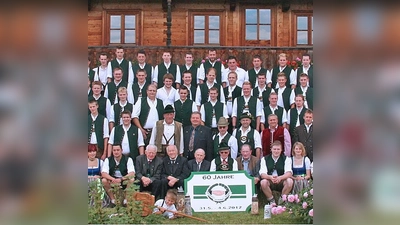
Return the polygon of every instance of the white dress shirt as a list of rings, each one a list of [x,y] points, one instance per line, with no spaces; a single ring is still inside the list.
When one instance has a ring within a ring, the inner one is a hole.
[[[210,169],[210,171],[216,171],[216,165],[215,160],[214,158],[211,162]],[[236,160],[234,158],[233,160],[232,171],[238,171],[238,165]],[[223,160],[221,157],[221,162],[222,164]],[[226,159],[227,161],[229,160],[227,159]]]
[[[163,86],[157,90],[156,98],[157,98],[163,101],[163,103],[164,107],[168,105],[173,105],[175,101],[177,90],[173,87],[172,86],[168,94],[165,86]]]
[[[109,131],[108,122],[107,118],[104,118],[103,125],[103,139],[109,137]],[[95,132],[92,132],[90,140],[90,144],[98,144],[99,141],[105,141],[103,140],[97,140],[97,138]],[[95,116],[91,114],[91,117],[93,121],[97,119],[98,115]],[[95,124],[93,124],[93,128],[95,129]],[[106,148],[106,146],[103,147]]]
[[[141,124],[144,129],[150,129],[154,127],[156,122],[159,120],[157,108],[157,99],[154,100],[154,102],[152,101],[147,97],[146,99],[148,104],[150,108],[149,112],[148,117],[145,124]],[[142,98],[139,98],[135,105],[134,106],[134,111],[132,119],[133,118],[138,118],[139,120],[139,116],[141,112],[141,102]]]
[[[201,117],[202,121],[205,122],[205,113],[206,115],[205,111],[204,104],[202,104],[200,109]],[[222,116],[228,119],[229,117],[227,111],[226,105],[224,103],[223,105],[223,114]],[[219,120],[219,118],[217,118],[214,116],[213,115],[212,122],[212,128],[217,128],[217,120]],[[211,105],[214,106],[218,102],[216,101],[214,102],[210,101]]]
[[[237,74],[237,78],[236,85],[240,87],[242,87],[242,85],[244,82],[249,80],[248,73],[247,71],[239,67],[237,67],[235,71],[232,71],[238,73]],[[226,68],[223,73],[222,76],[222,82],[224,82],[228,83],[228,75],[231,70],[228,68]]]
[[[288,172],[292,173],[292,161],[290,157],[286,157],[284,164],[284,173]],[[268,170],[266,165],[266,161],[263,159],[261,159],[260,164],[260,168],[259,172],[260,176],[263,174],[268,174]],[[279,157],[276,159],[273,158],[275,157],[272,157],[275,163],[278,161]],[[274,174],[275,170],[273,173]]]
[[[124,134],[121,145],[122,147],[122,152],[124,155],[128,155],[130,153],[129,140],[128,140],[129,138],[127,132],[130,128],[133,125],[129,125],[128,129],[124,127],[126,126],[122,126],[123,130],[124,130]],[[137,145],[138,147],[143,146],[145,145],[142,133],[140,129],[138,129],[138,133],[135,135],[138,135],[137,141]],[[108,143],[109,144],[113,145],[114,144],[115,128],[116,127],[114,127],[111,132],[110,137]]]
[[[179,83],[180,85],[181,81],[181,78],[180,69],[178,65],[176,65],[176,72],[175,79],[175,83]],[[156,65],[154,70],[153,81],[157,83],[161,82],[163,82],[158,80],[158,65]],[[164,64],[167,69],[168,70],[171,64],[171,62],[168,64],[167,65],[164,61]]]

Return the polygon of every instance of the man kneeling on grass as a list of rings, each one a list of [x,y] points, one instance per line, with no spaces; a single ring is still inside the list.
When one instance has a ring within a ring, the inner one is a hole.
[[[110,157],[106,158],[103,164],[102,171],[102,183],[107,193],[111,200],[111,203],[107,206],[111,208],[115,207],[115,197],[111,188],[111,184],[119,184],[124,191],[127,186],[134,182],[135,171],[134,166],[132,158],[129,157],[122,154],[122,149],[120,143],[114,143],[112,147],[112,154]],[[125,197],[124,198],[122,206],[126,207],[127,201]],[[123,183],[128,179],[128,184]]]
[[[177,200],[177,193],[176,189],[169,189],[166,194],[165,199],[160,199],[155,202],[155,206],[156,206],[153,211],[154,214],[161,214],[164,216],[170,218],[168,219],[172,219],[176,218],[175,214],[173,213],[177,211],[175,204]]]
[[[291,158],[287,157],[282,154],[282,145],[280,141],[274,141],[271,146],[271,154],[264,156],[261,160],[259,173],[261,177],[261,188],[270,204],[276,203],[272,194],[272,190],[282,191],[282,194],[288,195],[292,189],[293,185],[293,181],[290,177],[292,176],[292,166]],[[279,200],[281,201],[281,197]]]

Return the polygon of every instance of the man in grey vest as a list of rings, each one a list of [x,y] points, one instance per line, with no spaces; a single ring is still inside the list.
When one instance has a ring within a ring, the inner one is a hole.
[[[174,117],[175,113],[174,109],[172,105],[167,105],[164,110],[163,117],[164,115],[164,120],[160,120],[156,122],[155,126],[153,127],[151,136],[149,144],[157,145],[157,156],[162,157],[166,156],[166,147],[170,145],[176,145],[179,151],[179,155],[183,153],[183,130],[181,122],[174,121]]]

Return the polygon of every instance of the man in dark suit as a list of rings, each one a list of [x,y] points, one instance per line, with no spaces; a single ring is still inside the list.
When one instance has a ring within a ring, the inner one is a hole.
[[[206,160],[211,161],[213,158],[213,142],[211,128],[201,125],[201,114],[198,112],[193,112],[191,116],[191,126],[186,126],[183,131],[184,141],[184,147],[183,156],[189,160],[194,159],[194,150],[200,148],[205,149],[205,156]]]
[[[184,189],[184,181],[190,174],[187,163],[188,163],[187,159],[179,155],[178,154],[178,148],[174,145],[168,145],[166,151],[167,149],[167,155],[163,159],[161,178],[161,196],[165,196],[168,189],[183,187]]]
[[[195,151],[194,157],[195,155],[195,159],[189,160],[188,163],[188,168],[191,172],[208,171],[210,170],[210,162],[206,160],[204,160],[205,156],[205,152],[203,149],[199,148]]]
[[[304,124],[301,125],[295,128],[294,138],[294,142],[301,142],[305,147],[307,155],[311,162],[313,162],[313,115],[313,111],[309,109],[307,109],[304,115]]]
[[[140,192],[144,191],[148,191],[155,196],[155,199],[159,199],[165,197],[160,195],[160,191],[162,166],[163,162],[162,159],[156,156],[157,151],[157,147],[154,145],[148,145],[145,151],[145,154],[140,156],[136,157],[136,161],[135,165],[136,171],[136,177],[140,186]]]

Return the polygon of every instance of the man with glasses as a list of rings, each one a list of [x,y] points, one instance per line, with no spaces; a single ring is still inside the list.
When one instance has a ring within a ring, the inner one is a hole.
[[[230,148],[231,152],[230,154],[231,158],[235,159],[237,156],[238,150],[238,146],[237,139],[233,136],[227,132],[229,123],[227,119],[223,117],[220,117],[218,121],[218,128],[219,132],[215,135],[213,136],[214,144],[214,158],[218,156],[218,147],[221,142],[226,142]]]
[[[219,155],[211,161],[211,164],[210,171],[238,171],[238,165],[236,160],[230,157],[229,158],[230,150],[230,149],[226,142],[221,142],[219,146],[218,145]]]

